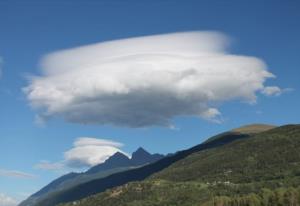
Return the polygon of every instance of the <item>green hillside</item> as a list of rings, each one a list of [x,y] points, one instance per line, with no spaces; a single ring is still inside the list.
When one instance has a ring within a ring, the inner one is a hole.
[[[271,129],[273,129],[277,126],[265,124],[249,124],[251,125],[247,125],[237,128],[231,130],[220,134],[218,134],[207,139],[204,143],[210,142],[218,139],[221,138],[226,135],[235,134],[243,134],[252,135],[267,131]]]
[[[226,145],[220,147],[209,149],[194,153],[174,163],[165,169],[140,182],[133,182],[104,192],[76,202],[65,204],[65,206],[69,206],[75,204],[79,206],[173,206],[202,206],[200,205],[208,206],[212,205],[225,206],[229,205],[233,206],[238,205],[242,206],[251,205],[296,205],[300,204],[300,160],[300,125],[287,125],[256,134],[254,134],[249,138],[238,140]]]
[[[247,125],[237,128],[233,129],[232,132],[244,133],[249,134],[254,134],[259,133],[270,130],[271,129],[273,129],[277,126],[266,124],[249,124],[251,125]]]

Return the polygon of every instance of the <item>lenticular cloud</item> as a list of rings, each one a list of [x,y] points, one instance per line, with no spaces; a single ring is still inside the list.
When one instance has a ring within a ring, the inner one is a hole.
[[[124,155],[128,155],[119,149],[123,146],[121,143],[103,139],[99,139],[87,137],[82,137],[77,139],[74,143],[74,147],[64,153],[64,159],[65,157],[64,163],[68,166],[72,168],[82,168],[94,166],[98,164],[102,163],[111,156],[117,152],[123,153]]]
[[[107,124],[119,126],[138,127],[144,127],[156,125],[163,126],[170,126],[173,118],[179,116],[194,116],[212,120],[216,120],[221,112],[215,107],[226,101],[238,99],[255,103],[256,97],[256,91],[264,91],[264,81],[273,76],[267,69],[263,61],[258,58],[231,54],[227,51],[228,41],[225,35],[215,32],[186,32],[133,38],[111,41],[59,51],[47,55],[41,60],[42,74],[32,78],[30,84],[24,90],[32,106],[39,109],[41,117],[46,118],[54,116],[62,117],[69,122],[87,124]]]

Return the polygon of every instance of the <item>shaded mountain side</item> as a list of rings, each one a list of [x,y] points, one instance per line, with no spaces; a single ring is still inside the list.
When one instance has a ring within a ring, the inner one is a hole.
[[[160,159],[165,156],[158,154],[151,154],[142,148],[138,148],[132,155],[132,158],[130,158],[124,154],[119,152],[116,153],[110,157],[104,162],[91,168],[87,171],[82,173],[70,173],[63,176],[55,180],[46,186],[36,193],[32,195],[20,204],[19,206],[33,206],[37,204],[44,199],[47,199],[51,197],[60,192],[62,193],[66,190],[81,184],[97,179],[102,178],[115,173],[139,167],[140,166],[154,162]]]
[[[163,155],[159,154],[152,154],[152,155],[142,148],[140,146],[132,155],[132,156],[131,160],[133,165],[142,165],[146,163],[144,162],[150,163],[154,162],[164,157]]]
[[[102,192],[107,189],[117,186],[125,184],[132,181],[138,181],[142,180],[159,171],[184,158],[193,153],[221,146],[240,139],[248,138],[250,136],[246,134],[240,134],[230,133],[223,136],[213,141],[206,143],[198,145],[190,149],[178,152],[171,156],[166,157],[154,163],[139,168],[126,171],[114,174],[104,178],[95,180],[82,184],[63,192],[55,194],[55,196],[50,197],[52,198],[45,199],[36,205],[47,206],[52,206],[59,203],[77,200],[97,193]]]
[[[80,175],[79,173],[69,173],[67,174],[62,176],[53,181],[49,184],[43,188],[39,191],[33,194],[32,197],[37,197],[41,195],[51,191],[54,188],[56,188],[64,182],[69,180],[72,179],[73,179]]]
[[[132,182],[75,202],[77,206],[135,206],[139,205],[150,206],[170,205],[175,206],[213,206],[218,205],[223,206],[232,205],[230,206],[269,205],[275,206],[284,205],[300,205],[300,192],[299,188],[300,182],[300,125],[287,125],[253,135],[249,138],[241,138],[235,141],[205,150],[199,150],[175,162],[168,167],[154,174],[143,181],[137,182]],[[222,136],[203,145],[211,144],[212,142],[220,140]],[[62,205],[69,206],[74,203],[64,204]]]
[[[108,170],[119,167],[128,167],[132,165],[130,159],[125,155],[119,152],[118,152],[114,154],[114,155],[109,158],[103,163],[95,166],[86,171],[85,174],[94,174],[98,172]]]
[[[135,167],[118,167],[120,168],[115,168],[92,174],[76,173],[77,175],[72,178],[68,179],[66,179],[59,184],[55,185],[51,183],[44,188],[38,192],[32,195],[25,200],[20,203],[19,206],[34,206],[44,199],[48,198],[59,192],[63,192],[65,190],[92,180],[102,178],[114,173],[120,172],[134,168]],[[69,176],[69,174],[66,175]],[[53,181],[56,182],[56,180]]]
[[[80,175],[79,173],[69,173],[67,174],[62,176],[56,179],[47,185],[37,192],[33,194],[25,200],[20,203],[19,205],[22,206],[30,206],[36,204],[36,202],[38,202],[40,197],[44,196],[46,194],[50,193],[55,189],[61,186],[61,185],[69,180],[73,180],[74,179]]]

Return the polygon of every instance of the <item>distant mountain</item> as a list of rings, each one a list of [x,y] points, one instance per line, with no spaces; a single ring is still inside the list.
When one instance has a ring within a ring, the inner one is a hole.
[[[131,160],[132,164],[137,166],[138,165],[142,165],[146,163],[151,163],[156,161],[164,157],[163,155],[159,154],[151,154],[147,152],[147,151],[140,147],[133,154],[132,152],[132,156]]]
[[[79,173],[75,173],[71,172],[73,173],[69,173],[60,177],[53,181],[49,184],[33,195],[31,196],[36,197],[37,197],[44,194],[49,192],[55,188],[59,187],[62,183],[75,178],[79,176],[81,174]]]
[[[300,125],[288,125],[266,130],[249,134],[249,127],[243,127],[243,134],[239,131],[230,131],[211,139],[204,144],[194,147],[193,152],[188,152],[183,158],[179,158],[167,167],[139,182],[132,182],[125,185],[113,188],[81,200],[61,205],[66,206],[76,205],[81,206],[134,206],[138,205],[149,206],[169,205],[192,206],[259,206],[300,205]],[[165,158],[151,165],[133,170],[138,171],[157,164],[161,164],[167,159],[176,157],[178,153],[174,156]],[[232,138],[230,135],[245,135],[248,137],[236,138]],[[120,173],[129,175],[129,171]],[[108,177],[107,178],[121,174],[119,173]],[[235,140],[236,141],[228,141],[228,139]],[[244,128],[247,128],[247,135]]]
[[[77,186],[84,183],[97,179],[102,178],[115,173],[131,169],[152,163],[164,157],[163,155],[157,154],[151,154],[142,148],[140,147],[132,154],[132,158],[130,158],[124,154],[119,152],[116,153],[107,159],[105,162],[95,166],[83,173],[70,173],[63,176],[53,181],[49,184],[36,193],[32,195],[27,199],[18,206],[33,206],[37,205],[44,199],[48,199],[56,194]]]
[[[116,168],[121,167],[125,167],[134,166],[131,164],[131,160],[125,155],[119,152],[116,153],[110,157],[103,163],[95,166],[86,171],[86,174],[94,174],[99,172]]]
[[[169,155],[153,163],[138,168],[116,173],[108,176],[90,181],[76,186],[58,193],[50,197],[45,198],[36,205],[43,206],[53,206],[59,203],[73,201],[93,195],[106,190],[113,187],[118,186],[134,181],[139,181],[143,180],[151,175],[164,169],[168,167],[174,163],[196,152],[203,151],[213,148],[216,148],[234,141],[250,137],[246,134],[234,133],[230,133],[219,137],[218,139],[205,143],[196,146],[184,151],[180,151],[172,155]],[[140,149],[136,152],[137,156],[133,154],[133,159],[138,161],[140,156],[147,156],[143,150]]]
[[[53,181],[43,188],[37,192],[32,195],[28,198],[22,202],[21,201],[20,206],[32,206],[36,204],[40,199],[42,197],[52,192],[57,189],[57,188],[62,187],[63,183],[67,182],[68,180],[72,180],[79,176],[81,174],[77,173],[69,173],[67,174],[62,176]]]
[[[132,153],[132,157],[130,158],[123,154],[119,152],[116,153],[108,159],[102,164],[93,167],[86,172],[86,174],[91,174],[96,173],[100,171],[109,170],[114,168],[125,167],[135,167],[151,163],[156,161],[164,157],[164,155],[158,154],[151,154],[144,149],[140,147],[136,151]]]

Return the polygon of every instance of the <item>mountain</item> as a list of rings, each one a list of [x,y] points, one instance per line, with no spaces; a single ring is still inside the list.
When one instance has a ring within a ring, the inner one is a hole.
[[[73,179],[80,175],[79,173],[75,173],[71,172],[73,173],[69,173],[60,177],[53,181],[49,184],[33,195],[34,196],[36,197],[51,191],[54,187],[55,188],[59,187],[62,183],[67,181],[71,179]]]
[[[140,147],[132,155],[132,156],[131,160],[133,165],[142,165],[146,163],[151,163],[156,161],[164,157],[163,155],[159,154],[151,154],[147,152],[147,151]]]
[[[209,138],[205,141],[206,143],[210,141],[215,140],[219,138],[221,138],[225,135],[236,134],[244,134],[251,135],[270,130],[276,128],[276,126],[267,124],[248,124],[250,125],[245,125],[220,134],[214,136]]]
[[[60,187],[66,181],[75,179],[75,178],[81,174],[77,173],[69,173],[67,174],[62,176],[53,181],[43,188],[34,194],[32,195],[20,204],[20,206],[29,206],[34,205],[39,201],[40,197],[41,197],[52,192],[54,190]]]
[[[85,183],[93,180],[102,178],[115,173],[139,167],[143,165],[152,163],[160,159],[165,156],[158,154],[151,154],[142,148],[140,147],[132,154],[132,158],[130,158],[123,153],[117,152],[106,160],[105,162],[97,165],[91,168],[83,173],[70,173],[63,176],[53,181],[49,184],[36,193],[32,195],[18,206],[34,206],[40,204],[40,202],[44,200],[54,196],[59,193],[63,193],[64,191]]]
[[[248,134],[241,138],[234,138],[234,141],[228,141],[235,132],[229,132],[191,149],[192,152],[185,151],[185,155],[181,152],[181,158],[176,157],[177,153],[171,157],[165,158],[151,165],[133,170],[134,171],[139,171],[157,164],[163,164],[164,161],[176,158],[173,163],[161,170],[148,176],[142,181],[131,182],[118,187],[113,188],[89,197],[66,204],[61,205],[68,206],[74,205],[81,206],[134,206],[138,205],[149,206],[169,205],[176,206],[216,206],[214,205],[223,206],[261,206],[268,205],[277,206],[282,205],[291,206],[300,204],[300,125],[286,125],[261,132]],[[107,177],[107,178],[124,173],[128,175],[130,171],[126,171]]]
[[[92,174],[101,171],[115,168],[120,167],[134,167],[143,165],[151,163],[156,161],[164,157],[164,155],[158,154],[151,154],[141,147],[139,147],[136,151],[132,153],[132,157],[130,158],[129,158],[125,155],[119,152],[116,153],[111,157],[104,163],[93,167],[86,172],[86,174]]]
[[[232,132],[244,133],[249,134],[254,134],[259,133],[270,130],[271,129],[277,128],[275,127],[277,126],[266,124],[249,124],[251,125],[247,125],[237,128],[233,129]]]
[[[87,171],[86,170],[86,174],[92,174],[100,172],[106,170],[108,170],[120,167],[125,167],[134,166],[131,164],[131,160],[125,155],[119,152],[116,153],[105,161],[104,163],[97,165],[91,168]]]
[[[168,167],[174,163],[196,152],[207,150],[212,148],[216,148],[234,141],[241,139],[247,138],[250,136],[247,134],[233,133],[228,133],[230,134],[225,134],[217,139],[209,142],[198,145],[187,150],[180,151],[172,155],[169,155],[153,163],[145,165],[145,166],[112,174],[103,178],[96,179],[76,186],[63,191],[59,192],[54,195],[45,198],[36,205],[47,206],[52,206],[60,203],[78,200],[104,191],[111,188],[125,184],[129,182],[136,181],[141,181],[155,173],[160,171]],[[142,150],[138,150],[136,157],[144,153]]]

